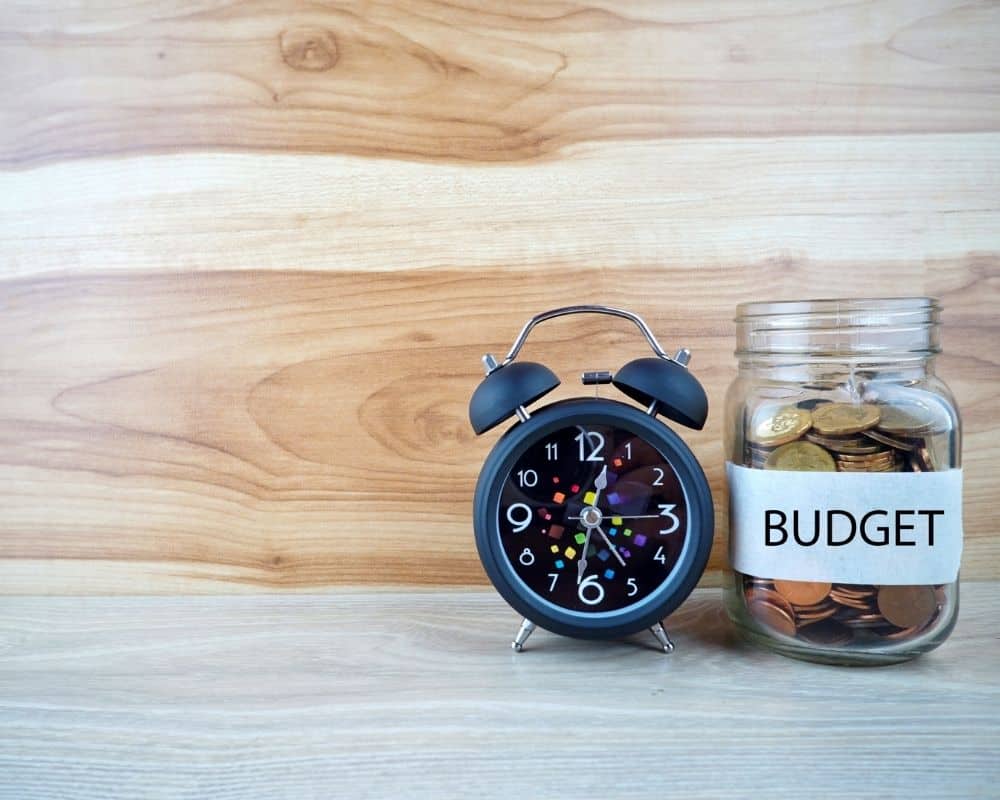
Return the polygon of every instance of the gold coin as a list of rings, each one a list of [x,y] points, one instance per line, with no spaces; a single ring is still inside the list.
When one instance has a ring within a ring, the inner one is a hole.
[[[933,587],[922,585],[895,585],[879,587],[877,605],[883,617],[898,628],[910,628],[927,624],[937,612],[937,598]]]
[[[751,441],[756,444],[771,447],[795,441],[808,431],[812,424],[812,417],[809,411],[792,406],[780,407],[774,414],[762,412],[766,416],[753,426],[750,436]]]
[[[874,453],[861,455],[841,453],[836,454],[837,460],[852,463],[857,463],[870,464],[885,461],[891,461],[895,459],[894,451],[883,449]]]
[[[840,454],[858,456],[875,454],[881,452],[885,452],[881,446],[875,444],[855,446],[832,443],[808,436],[807,440],[819,445],[836,454]]]
[[[774,585],[776,591],[792,604],[796,606],[810,606],[818,603],[827,597],[832,587],[830,583],[801,581],[775,580]]]
[[[867,404],[832,403],[816,407],[813,413],[813,427],[818,434],[841,436],[862,432],[876,426],[880,419],[879,407]]]
[[[766,460],[764,468],[771,470],[798,471],[818,471],[827,472],[836,471],[837,467],[833,458],[826,450],[812,443],[801,441],[796,441],[778,448]]]

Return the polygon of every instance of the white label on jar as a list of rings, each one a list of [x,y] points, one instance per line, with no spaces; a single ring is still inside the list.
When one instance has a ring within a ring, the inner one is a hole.
[[[957,579],[962,551],[962,471],[958,469],[920,473],[844,473],[759,470],[726,463],[730,494],[730,562],[737,572],[765,578],[881,585],[950,583]]]

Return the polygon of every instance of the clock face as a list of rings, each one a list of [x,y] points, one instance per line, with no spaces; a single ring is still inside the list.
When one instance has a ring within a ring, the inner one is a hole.
[[[513,571],[530,591],[547,601],[567,610],[591,613],[617,611],[643,601],[659,588],[678,562],[688,533],[688,512],[683,489],[671,464],[657,448],[632,431],[613,425],[570,425],[548,433],[527,447],[506,477],[496,513],[501,547]]]

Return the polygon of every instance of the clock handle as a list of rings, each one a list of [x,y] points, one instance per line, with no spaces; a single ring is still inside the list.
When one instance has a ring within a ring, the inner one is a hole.
[[[655,354],[660,358],[686,366],[690,353],[683,349],[672,357],[665,352],[644,320],[633,312],[613,307],[600,305],[576,305],[558,308],[543,312],[531,318],[522,329],[500,366],[505,366],[516,358],[532,329],[542,322],[562,316],[589,313],[620,317],[634,323],[640,330]]]

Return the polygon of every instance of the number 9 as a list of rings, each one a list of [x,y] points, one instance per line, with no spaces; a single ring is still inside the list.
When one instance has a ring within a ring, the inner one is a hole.
[[[517,533],[525,530],[528,526],[532,518],[532,511],[525,503],[515,503],[508,508],[506,514],[507,519],[513,527],[513,532]]]

